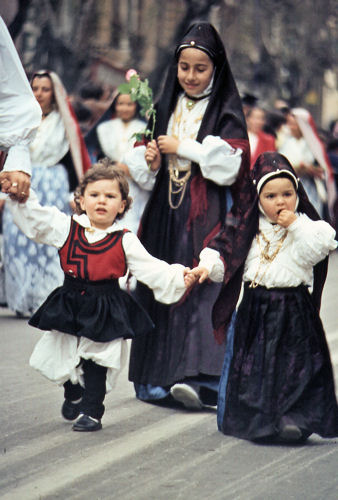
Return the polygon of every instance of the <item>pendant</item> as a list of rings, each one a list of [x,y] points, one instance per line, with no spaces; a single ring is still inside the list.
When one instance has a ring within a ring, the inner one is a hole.
[[[191,100],[187,100],[186,105],[186,107],[188,110],[189,111],[195,106],[196,102],[196,101]]]

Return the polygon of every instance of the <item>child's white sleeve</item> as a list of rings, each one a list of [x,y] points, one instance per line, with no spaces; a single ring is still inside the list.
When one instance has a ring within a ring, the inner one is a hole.
[[[325,258],[329,253],[331,251],[337,248],[337,241],[335,241],[335,230],[326,222],[322,220],[314,221],[304,214],[299,214],[296,220],[288,227],[288,231],[293,238],[292,254],[292,258],[306,266],[307,265],[313,266]]]
[[[6,203],[12,214],[15,223],[26,236],[36,242],[54,246],[60,249],[68,237],[70,227],[71,217],[60,211],[57,207],[45,206],[41,206],[34,191],[31,188],[29,199],[24,203],[20,203],[16,201],[12,200],[8,197]]]
[[[149,254],[143,246],[135,234],[131,233],[126,233],[123,237],[123,247],[127,260],[127,264],[131,273],[140,281],[152,289],[156,300],[163,303],[168,304],[176,302],[183,296],[186,290],[183,272],[185,267],[180,264],[174,264],[170,265],[166,262],[156,258]]]
[[[206,247],[201,251],[200,255],[200,259],[199,266],[207,269],[209,273],[208,278],[215,282],[222,282],[224,277],[224,264],[220,256],[219,252],[213,249]]]
[[[146,163],[145,156],[146,148],[144,145],[135,147],[130,151],[125,154],[122,160],[122,163],[125,163],[128,167],[131,176],[136,183],[144,190],[151,191],[155,183],[156,176],[156,172],[151,171]]]
[[[180,142],[177,152],[178,156],[182,157],[195,162],[199,164],[203,177],[210,180],[219,185],[232,185],[236,179],[241,165],[242,157],[242,150],[239,148],[235,149],[229,143],[218,136],[214,136],[208,135],[201,143],[192,139],[185,139]]]

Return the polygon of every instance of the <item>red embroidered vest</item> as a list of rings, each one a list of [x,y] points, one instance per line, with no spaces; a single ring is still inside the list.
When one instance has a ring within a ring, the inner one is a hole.
[[[85,236],[85,229],[72,218],[69,235],[63,247],[59,250],[59,254],[61,266],[65,274],[77,278],[93,281],[116,279],[124,275],[127,269],[126,259],[122,245],[122,235],[129,231],[126,229],[109,234],[101,240],[95,243],[89,243]]]

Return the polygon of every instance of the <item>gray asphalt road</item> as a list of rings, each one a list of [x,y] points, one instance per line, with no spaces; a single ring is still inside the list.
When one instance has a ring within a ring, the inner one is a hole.
[[[263,446],[225,436],[217,431],[215,411],[192,413],[156,407],[136,401],[126,370],[121,375],[116,389],[107,396],[102,431],[91,434],[74,433],[70,425],[61,418],[62,391],[28,367],[28,358],[40,334],[6,309],[0,309],[1,364],[0,371],[0,499],[5,500],[55,500],[99,500],[103,499],[126,500],[291,500],[338,500],[338,439],[326,440],[313,435],[305,446]],[[338,329],[337,310],[338,252],[331,259],[328,279],[323,299],[322,316],[327,335],[336,377],[338,383]]]

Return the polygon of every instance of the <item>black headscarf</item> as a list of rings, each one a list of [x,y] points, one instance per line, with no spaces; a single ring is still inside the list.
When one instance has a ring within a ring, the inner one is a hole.
[[[161,95],[155,107],[157,112],[155,128],[155,138],[166,134],[169,120],[175,108],[179,94],[183,92],[177,78],[177,65],[180,51],[187,47],[197,48],[207,53],[214,63],[214,81],[208,104],[201,123],[197,137],[197,141],[202,142],[207,135],[219,136],[235,148],[241,148],[243,151],[241,168],[235,183],[231,188],[233,196],[236,199],[242,179],[249,171],[249,158],[250,154],[245,121],[240,97],[227,59],[222,41],[214,27],[206,22],[195,22],[189,28],[177,46],[170,65],[168,71]],[[194,259],[198,261],[199,252],[220,229],[220,199],[224,205],[221,209],[223,221],[225,220],[225,187],[216,186],[203,178],[198,165],[193,163],[190,187],[191,206],[188,225],[193,233],[194,249]],[[165,216],[161,210],[168,211],[169,207],[165,205],[168,195],[168,174],[166,166],[166,155],[163,155],[162,164],[157,176],[155,185],[143,215],[139,234],[147,249],[157,255],[154,228],[159,226],[165,222]],[[160,256],[165,259],[165,253]],[[147,126],[151,129],[152,123]]]
[[[216,338],[220,343],[225,337],[227,328],[236,305],[240,292],[245,260],[251,247],[252,241],[258,231],[259,217],[259,210],[258,206],[259,196],[256,186],[265,175],[276,172],[276,176],[283,174],[279,171],[285,170],[297,178],[297,175],[286,157],[276,152],[265,152],[258,157],[253,168],[250,183],[247,187],[250,194],[246,201],[247,205],[241,205],[241,214],[235,213],[235,220],[237,215],[238,225],[231,224],[231,220],[224,231],[217,236],[209,246],[219,251],[225,263],[225,273],[223,287],[213,309],[213,322]],[[327,273],[328,257],[314,266],[314,280],[312,296],[316,308],[320,310],[321,296]],[[320,217],[310,202],[302,184],[298,180],[298,187],[297,192],[299,200],[297,211],[306,214],[311,220],[320,220]],[[233,214],[229,214],[230,220]]]

